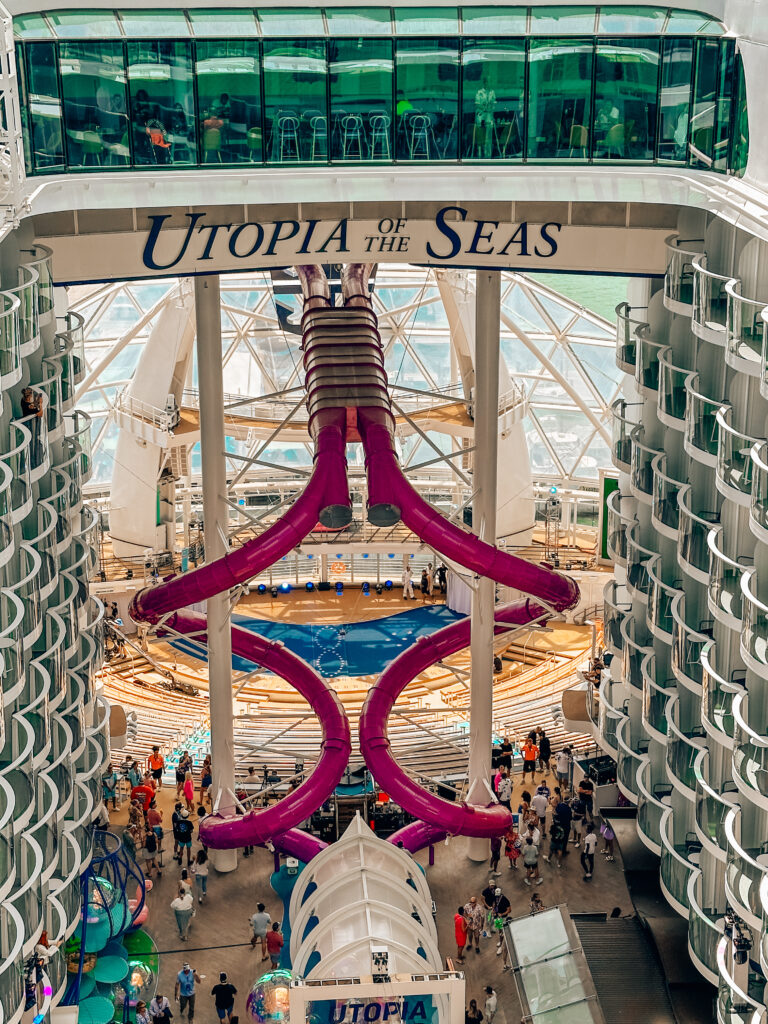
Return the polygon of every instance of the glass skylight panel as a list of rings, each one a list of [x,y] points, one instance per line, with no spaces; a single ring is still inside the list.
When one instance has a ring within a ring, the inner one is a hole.
[[[463,33],[466,36],[522,36],[526,34],[527,28],[527,7],[492,7],[462,7]]]
[[[594,35],[595,29],[596,7],[558,6],[552,7],[533,7],[531,13],[530,34],[543,36],[552,35]]]
[[[71,11],[50,11],[47,16],[59,39],[112,39],[121,37],[120,27],[112,10],[70,10]]]
[[[647,7],[632,7],[628,6],[614,7],[600,7],[598,27],[598,32],[602,34],[619,35],[623,34],[642,35],[658,34],[662,32],[667,15],[667,9]]]
[[[264,36],[293,38],[298,36],[303,37],[324,37],[326,33],[322,12],[319,8],[297,8],[293,9],[282,9],[258,10],[257,15]]]
[[[722,35],[724,31],[723,25],[718,21],[705,14],[697,12],[674,9],[670,11],[668,23],[665,31],[667,35]]]
[[[454,36],[459,34],[458,8],[441,7],[437,8],[414,8],[395,8],[395,20],[396,32],[401,35],[444,36]]]
[[[326,8],[325,12],[330,36],[349,36],[356,37],[387,36],[392,34],[392,20],[390,7],[355,7],[351,8]]]
[[[15,37],[25,40],[29,40],[52,39],[52,33],[50,28],[41,14],[34,13],[16,16],[13,20],[14,31]]]
[[[189,26],[183,10],[177,10],[165,9],[163,10],[120,10],[119,15],[127,38],[181,38],[190,36]]]
[[[258,27],[252,9],[245,8],[237,9],[191,9],[187,12],[196,38],[237,38],[258,36]]]

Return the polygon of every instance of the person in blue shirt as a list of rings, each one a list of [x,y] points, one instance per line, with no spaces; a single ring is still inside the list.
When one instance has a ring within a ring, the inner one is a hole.
[[[202,980],[195,969],[191,967],[189,963],[184,963],[182,969],[178,974],[175,987],[175,997],[179,1004],[179,1011],[183,1016],[185,1009],[188,1009],[188,1021],[192,1024],[195,1010],[195,984]]]
[[[103,800],[106,807],[110,800],[112,801],[112,808],[117,810],[116,795],[118,783],[118,777],[111,762],[107,766],[102,778],[102,782]]]

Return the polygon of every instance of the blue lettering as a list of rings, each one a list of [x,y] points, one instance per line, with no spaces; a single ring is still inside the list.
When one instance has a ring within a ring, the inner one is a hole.
[[[425,249],[432,259],[446,260],[454,258],[459,252],[461,248],[461,239],[457,232],[446,223],[445,215],[450,211],[455,211],[459,214],[462,221],[466,220],[467,214],[467,210],[457,206],[447,206],[438,211],[435,219],[435,223],[438,229],[451,243],[451,250],[446,254],[440,254],[434,250],[428,241]]]
[[[486,241],[490,242],[493,231],[484,231],[485,225],[492,225],[492,229],[498,228],[500,222],[486,221],[476,221],[476,230],[471,244],[467,253],[475,253],[481,255],[492,255],[494,251],[492,245],[490,249],[482,250],[477,249],[478,245],[481,241]]]
[[[518,255],[523,256],[529,256],[527,237],[527,223],[523,221],[498,255],[506,255],[510,245],[517,243],[519,247],[519,251]]]
[[[297,250],[300,254],[308,252],[308,245],[317,224],[318,220],[314,219],[310,219],[304,237],[301,247]]]
[[[381,1006],[377,1003],[368,1003],[364,1009],[364,1018],[366,1022],[372,1022],[377,1020],[381,1014]]]
[[[345,1018],[346,1010],[346,1004],[341,1002],[337,1012],[335,1006],[332,1002],[329,1006],[328,1019],[328,1024],[341,1024]]]
[[[550,234],[547,229],[549,228],[556,229],[558,234],[562,227],[560,223],[552,222],[548,222],[540,227],[540,235],[543,241],[549,244],[550,248],[550,252],[542,252],[536,245],[534,251],[537,256],[547,258],[552,256],[556,253],[558,245],[557,241]]]
[[[207,229],[209,233],[208,239],[202,255],[198,260],[207,260],[212,258],[211,253],[212,247],[217,233],[220,227],[225,227],[229,230],[231,230],[231,225],[201,225],[198,229],[198,234]]]
[[[299,222],[292,220],[283,221],[278,219],[275,224],[269,244],[265,251],[265,255],[275,255],[275,247],[277,243],[294,237],[298,232],[300,227]],[[286,225],[290,226],[288,234],[282,235],[280,230]]]
[[[229,250],[232,255],[237,258],[247,258],[253,255],[259,248],[264,238],[264,233],[261,225],[255,222],[248,222],[238,226],[232,234],[229,241]],[[248,227],[252,227],[256,229],[256,239],[251,248],[246,252],[236,252],[236,246],[237,242],[242,232]]]
[[[342,218],[327,238],[323,245],[316,252],[326,252],[328,245],[335,240],[339,243],[335,252],[347,252],[347,218]]]
[[[387,1002],[384,1006],[383,1020],[385,1021],[388,1020],[390,1015],[394,1015],[398,1014],[399,1008],[399,1004],[396,1002]]]
[[[142,258],[144,265],[151,270],[169,270],[178,264],[186,253],[192,234],[199,220],[205,216],[203,213],[185,214],[189,221],[185,239],[175,259],[165,264],[160,264],[155,261],[154,251],[164,222],[170,218],[171,214],[149,215],[152,223],[148,237],[143,251]]]
[[[417,1018],[422,1019],[426,1019],[426,1013],[424,1001],[419,1000],[415,1005],[412,1013],[407,1019],[412,1021]],[[405,1020],[405,1012],[403,1016]]]

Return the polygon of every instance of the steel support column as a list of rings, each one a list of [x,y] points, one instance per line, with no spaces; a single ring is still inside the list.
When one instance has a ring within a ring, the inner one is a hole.
[[[499,380],[500,310],[500,274],[496,271],[477,270],[476,277],[475,378],[473,400],[474,416],[473,531],[486,542],[493,545],[496,539],[497,471]],[[493,792],[490,784],[491,766],[493,691],[493,639],[495,582],[480,577],[472,595],[471,616],[471,675],[469,776],[468,802],[484,806],[493,801]],[[469,840],[468,851],[470,859],[481,862],[489,856],[488,839],[473,838]]]
[[[194,278],[196,322],[196,337],[199,383],[199,401],[205,553],[207,563],[225,554],[228,516],[226,478],[220,297],[220,283],[218,274]],[[226,814],[234,814],[235,806],[231,628],[229,594],[225,592],[207,600],[208,662],[214,809]],[[220,872],[232,871],[237,865],[236,850],[211,850],[213,865]]]

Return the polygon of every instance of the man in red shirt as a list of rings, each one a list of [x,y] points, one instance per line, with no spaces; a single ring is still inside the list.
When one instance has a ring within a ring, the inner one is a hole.
[[[135,787],[131,790],[130,797],[130,801],[138,800],[142,800],[144,814],[146,815],[152,801],[155,797],[155,792],[153,788],[145,783]]]
[[[464,952],[466,944],[468,928],[463,906],[459,906],[454,917],[455,936],[457,947],[457,961],[460,965],[464,963]]]
[[[272,969],[276,969],[279,965],[281,952],[284,942],[283,936],[279,933],[279,922],[273,922],[271,929],[267,934],[266,940],[267,948],[270,957]]]

